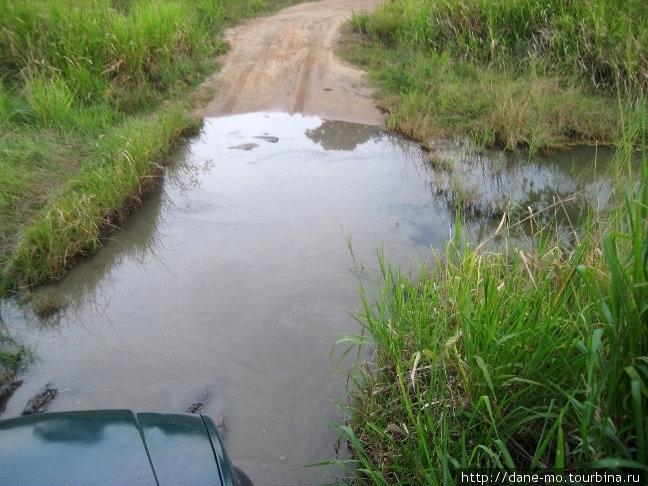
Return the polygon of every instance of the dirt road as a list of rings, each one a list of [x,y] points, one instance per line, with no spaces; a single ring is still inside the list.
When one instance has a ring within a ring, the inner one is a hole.
[[[369,11],[379,5],[381,0],[322,0],[317,2],[305,3],[285,9],[274,15],[255,19],[228,30],[225,38],[232,48],[223,60],[223,69],[208,83],[216,88],[216,96],[198,113],[203,116],[217,116],[258,111],[280,111],[320,116],[324,118],[371,124],[382,124],[382,116],[371,97],[371,91],[362,81],[363,72],[337,58],[334,53],[340,28],[353,12]]]

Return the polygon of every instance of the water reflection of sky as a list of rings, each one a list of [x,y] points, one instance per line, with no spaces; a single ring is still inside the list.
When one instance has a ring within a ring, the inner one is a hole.
[[[311,205],[317,217],[331,214],[341,223],[340,215],[368,202],[364,211],[383,214],[374,222],[383,229],[373,244],[376,249],[398,234],[415,247],[442,249],[452,236],[459,200],[466,202],[462,215],[468,239],[475,244],[491,236],[506,212],[510,224],[535,212],[534,224],[551,224],[567,234],[581,223],[588,212],[606,208],[611,191],[609,173],[613,152],[609,148],[579,147],[547,156],[532,157],[489,150],[479,152],[460,142],[440,141],[428,152],[402,137],[387,134],[375,126],[274,113],[263,113],[206,120],[204,128],[198,137],[179,146],[159,188],[151,193],[144,206],[113,234],[99,255],[81,263],[62,283],[39,289],[64,310],[41,318],[34,317],[29,307],[17,301],[6,301],[0,305],[0,312],[25,329],[37,329],[44,325],[55,334],[72,319],[79,323],[88,312],[101,316],[110,305],[112,290],[121,281],[125,265],[143,270],[154,261],[164,266],[170,252],[174,252],[173,223],[181,214],[194,219],[206,214],[217,215],[228,214],[232,217],[215,217],[219,226],[225,230],[246,225],[247,211],[242,211],[245,202],[257,200],[258,219],[263,224],[270,222],[278,210],[290,221],[292,209]],[[236,164],[260,165],[269,161],[276,164],[269,178],[233,177],[229,180],[222,175],[213,177],[225,157],[237,160]],[[328,164],[327,152],[348,153],[347,159],[361,161],[360,169],[350,172],[343,167],[323,172],[281,165],[285,159],[305,163],[319,160]],[[219,198],[217,193],[229,187],[242,196],[236,205]],[[357,228],[338,226],[339,231],[357,239],[364,231],[362,221]],[[313,192],[294,190],[293,186],[303,186],[316,177],[320,188]],[[248,144],[252,139],[257,142],[250,151],[231,150],[235,146]],[[314,203],[310,201],[317,191],[327,200]],[[305,235],[295,234],[294,239],[308,241]],[[533,225],[521,225],[521,229],[533,230]],[[239,191],[242,181],[250,187]],[[369,222],[369,214],[359,217]],[[283,199],[283,207],[275,205]]]
[[[593,164],[594,151],[574,150],[558,157],[527,159],[495,152],[475,153],[456,143],[439,143],[433,152],[425,153],[416,144],[373,127],[277,113],[259,113],[206,120],[201,134],[178,148],[160,185],[98,254],[77,266],[62,282],[37,291],[50,294],[64,309],[44,321],[34,317],[29,308],[13,301],[0,302],[0,312],[10,328],[32,346],[39,362],[8,406],[7,415],[18,415],[27,399],[49,381],[63,390],[52,404],[55,409],[94,408],[127,408],[181,411],[199,396],[210,397],[204,411],[215,417],[227,415],[232,431],[228,439],[232,454],[252,477],[290,478],[285,484],[314,484],[322,481],[318,471],[300,469],[305,464],[330,458],[329,442],[336,438],[316,416],[334,419],[332,401],[344,395],[344,378],[332,380],[329,357],[332,345],[344,333],[357,331],[356,322],[347,315],[357,307],[357,268],[366,276],[378,268],[376,254],[382,247],[389,258],[405,269],[430,256],[430,247],[442,250],[452,236],[458,197],[471,196],[475,209],[464,214],[470,239],[476,243],[493,234],[503,211],[524,214],[529,206],[535,211],[578,190],[578,197],[563,204],[574,225],[578,211],[604,203],[608,194],[602,150]],[[358,267],[352,261],[347,241],[352,241]],[[310,437],[308,446],[293,438]]]

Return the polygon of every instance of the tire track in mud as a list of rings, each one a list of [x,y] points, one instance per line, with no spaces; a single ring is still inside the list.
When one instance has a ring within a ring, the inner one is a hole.
[[[228,30],[224,35],[232,50],[222,59],[223,69],[207,81],[206,87],[215,88],[216,96],[197,113],[201,116],[215,116],[260,111],[280,111],[320,116],[324,118],[371,124],[382,124],[383,117],[375,105],[370,89],[362,82],[363,72],[336,57],[334,53],[338,41],[339,29],[354,12],[368,11],[378,6],[381,0],[322,0],[317,2],[303,3],[283,10],[271,16],[254,19]]]
[[[222,109],[223,114],[230,114],[239,98],[242,87],[246,84],[253,67],[253,64],[248,64],[243,70],[236,81],[233,89],[231,90],[229,95]]]
[[[315,61],[315,49],[311,47],[308,52],[302,68],[300,77],[295,96],[295,103],[292,112],[297,112],[301,113],[304,111],[305,99],[307,94],[307,90],[309,86],[313,68]]]

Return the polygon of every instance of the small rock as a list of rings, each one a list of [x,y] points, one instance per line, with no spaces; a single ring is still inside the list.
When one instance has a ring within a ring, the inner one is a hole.
[[[193,402],[185,411],[186,413],[197,414],[203,413],[204,406],[208,399],[209,399],[210,395],[208,391],[203,391],[197,401]]]
[[[259,136],[255,136],[255,138],[263,140],[267,142],[273,143],[277,143],[279,139],[275,136],[261,135]]]
[[[46,411],[50,403],[56,396],[58,392],[57,388],[53,388],[51,383],[47,383],[42,390],[31,399],[30,399],[22,413],[23,416],[26,415],[40,414]]]
[[[234,146],[230,146],[229,148],[231,149],[246,150],[251,150],[256,147],[258,147],[258,144],[254,143],[247,143],[238,145]]]
[[[200,402],[194,402],[187,408],[185,412],[187,413],[194,414],[198,414],[202,412],[204,407],[204,404]]]

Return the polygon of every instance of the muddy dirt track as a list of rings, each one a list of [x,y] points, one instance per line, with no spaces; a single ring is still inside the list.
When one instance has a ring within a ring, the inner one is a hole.
[[[208,85],[216,89],[216,96],[198,114],[202,116],[216,116],[261,111],[279,111],[317,115],[323,118],[370,124],[382,124],[382,115],[375,105],[370,90],[362,80],[363,72],[342,61],[334,54],[341,26],[354,12],[371,11],[380,4],[380,0],[323,0],[296,5],[270,16],[254,19],[226,31],[226,39],[231,48],[229,53],[224,57],[222,70],[209,81]]]

